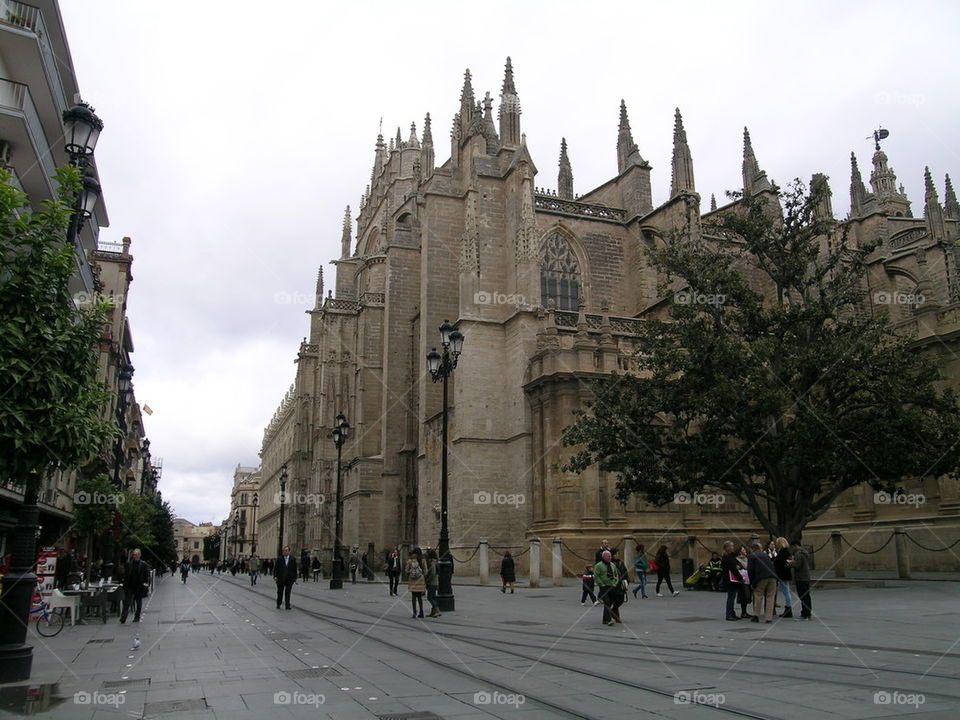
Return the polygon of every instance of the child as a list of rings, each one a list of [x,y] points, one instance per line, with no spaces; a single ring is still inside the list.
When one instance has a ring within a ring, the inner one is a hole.
[[[595,606],[597,599],[594,593],[594,582],[593,567],[589,565],[586,565],[582,577],[582,586],[581,605],[585,605],[585,599],[589,596]]]

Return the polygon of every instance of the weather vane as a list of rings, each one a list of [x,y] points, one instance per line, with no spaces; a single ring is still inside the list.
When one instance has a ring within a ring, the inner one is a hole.
[[[879,128],[873,132],[872,137],[875,142],[875,148],[878,152],[880,149],[880,141],[886,139],[889,135],[889,131],[883,128]],[[870,139],[869,135],[867,139]]]

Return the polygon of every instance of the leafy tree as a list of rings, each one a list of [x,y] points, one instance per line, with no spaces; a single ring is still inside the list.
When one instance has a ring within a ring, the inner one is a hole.
[[[886,317],[865,311],[865,260],[874,247],[854,246],[834,221],[818,216],[819,190],[808,192],[798,180],[786,190],[774,189],[783,211],[769,197],[741,197],[736,210],[723,217],[720,242],[688,236],[675,237],[649,254],[654,265],[685,290],[674,295],[669,318],[649,318],[642,322],[638,373],[606,377],[594,383],[594,398],[563,433],[564,444],[578,447],[566,467],[579,472],[596,462],[601,470],[618,473],[618,495],[622,501],[634,493],[658,505],[674,500],[676,493],[715,489],[744,503],[771,534],[792,538],[828,509],[841,493],[864,482],[875,489],[892,490],[906,477],[953,473],[959,465],[960,413],[955,395],[936,389],[941,374],[931,358],[912,349],[908,340],[895,334]]]
[[[25,194],[12,186],[9,172],[0,169],[0,399],[0,478],[22,483],[34,492],[41,475],[57,467],[73,469],[96,454],[116,427],[100,415],[110,396],[107,387],[97,380],[98,341],[106,318],[106,306],[102,303],[78,310],[71,299],[70,280],[75,272],[75,251],[66,241],[66,231],[71,215],[72,199],[79,188],[79,173],[75,167],[57,171],[60,199],[45,202],[41,211],[31,211]]]
[[[221,538],[219,534],[214,534],[203,537],[203,557],[204,561],[212,562],[219,561],[221,545]]]
[[[74,503],[74,515],[73,524],[76,529],[91,536],[98,535],[113,526],[113,513],[119,504],[106,501],[117,496],[116,489],[111,480],[105,475],[100,475],[92,478],[82,477],[78,478],[75,488]]]
[[[155,567],[161,564],[168,566],[177,558],[177,552],[173,522],[174,517],[170,504],[152,495],[149,499],[154,509],[152,530],[153,542],[149,547],[149,562]]]
[[[148,497],[133,492],[123,492],[123,501],[119,508],[121,516],[120,531],[120,546],[128,550],[139,547],[144,558],[153,561],[148,555],[156,540],[153,532],[154,528],[154,520],[157,510],[155,506]]]

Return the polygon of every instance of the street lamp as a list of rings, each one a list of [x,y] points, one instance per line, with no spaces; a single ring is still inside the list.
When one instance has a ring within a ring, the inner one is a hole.
[[[452,588],[453,560],[449,547],[448,506],[448,378],[456,367],[463,347],[464,335],[450,324],[448,320],[444,320],[439,329],[443,351],[442,355],[434,347],[427,355],[427,363],[433,382],[442,381],[443,390],[442,425],[441,500],[441,529],[438,547],[438,587],[437,600],[438,608],[443,612],[451,612],[455,610],[455,601]]]
[[[252,540],[251,555],[256,554],[256,515],[258,504],[258,495],[254,494],[252,499],[253,511]]]
[[[341,411],[336,417],[334,426],[331,433],[337,450],[337,470],[335,532],[331,574],[330,589],[341,589],[343,578],[343,562],[341,556],[342,510],[342,501],[343,497],[341,475],[342,447],[349,434],[349,423]]]
[[[279,531],[277,558],[282,557],[282,553],[284,537],[284,533],[285,495],[285,491],[288,475],[286,462],[281,467],[280,484],[281,491],[280,494],[280,508]]]
[[[92,215],[101,193],[100,184],[94,176],[88,172],[91,158],[104,125],[91,106],[82,102],[63,112],[65,148],[70,156],[70,163],[81,171],[81,188],[76,198],[68,231],[68,239],[71,244],[75,243],[84,221]]]

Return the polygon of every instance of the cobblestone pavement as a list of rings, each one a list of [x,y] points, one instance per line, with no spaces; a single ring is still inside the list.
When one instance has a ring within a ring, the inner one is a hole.
[[[801,718],[960,717],[960,585],[954,582],[888,581],[881,588],[852,585],[814,593],[814,620],[778,619],[773,624],[723,621],[723,594],[687,591],[676,597],[632,599],[622,609],[623,625],[602,626],[599,607],[579,604],[579,587],[518,588],[515,594],[501,594],[497,586],[455,585],[457,611],[436,619],[412,619],[404,585],[400,597],[390,597],[383,583],[361,583],[331,592],[326,582],[295,585],[292,610],[276,609],[273,582],[265,577],[253,588],[245,576],[191,574],[186,585],[169,576],[158,581],[140,624],[109,622],[69,626],[53,639],[31,637],[35,645],[33,678],[37,716],[49,718],[228,718],[232,720],[298,718],[518,718],[706,718],[710,717]],[[1,713],[23,713],[26,684],[0,687]]]

